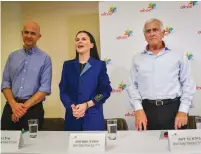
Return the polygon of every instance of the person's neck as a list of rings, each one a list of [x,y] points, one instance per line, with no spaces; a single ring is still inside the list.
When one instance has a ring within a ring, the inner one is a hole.
[[[24,45],[23,47],[24,47],[26,52],[30,52],[31,48],[34,48],[29,46]]]
[[[148,50],[152,52],[156,55],[161,51],[161,48],[162,50],[165,46],[163,42],[162,43],[154,45],[148,45]]]
[[[88,54],[79,54],[79,62],[82,64],[87,63],[88,59],[89,61],[90,55]]]

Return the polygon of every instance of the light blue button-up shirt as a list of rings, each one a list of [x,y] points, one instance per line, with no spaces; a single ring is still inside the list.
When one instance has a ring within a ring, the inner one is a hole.
[[[52,70],[52,64],[51,59],[45,52],[41,51],[38,47],[33,47],[29,52],[25,52],[24,48],[11,53],[9,57],[5,66],[1,87],[1,91],[5,88],[11,88],[14,96],[23,99],[28,99],[38,91],[45,92],[49,94],[51,93]]]
[[[191,105],[196,88],[191,75],[191,70],[188,61],[187,57],[180,51],[172,49],[168,49],[167,47],[161,50],[156,56],[152,52],[145,49],[143,53],[140,53],[133,57],[133,62],[131,67],[130,76],[130,85],[128,85],[127,90],[130,100],[130,102],[133,106],[135,110],[143,109],[142,104],[143,99],[155,100],[160,99],[173,99],[177,97],[181,97],[181,103],[179,109],[180,112],[188,113]]]

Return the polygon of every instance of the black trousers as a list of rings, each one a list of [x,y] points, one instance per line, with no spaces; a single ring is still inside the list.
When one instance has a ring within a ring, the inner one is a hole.
[[[4,107],[4,108],[1,119],[1,130],[20,130],[24,129],[25,130],[29,130],[28,124],[28,120],[31,119],[38,119],[39,124],[38,125],[38,129],[41,130],[42,130],[44,119],[44,111],[42,102],[39,103],[31,107],[24,116],[21,117],[18,122],[14,123],[12,120],[12,113],[13,113],[10,105],[9,105],[7,101],[6,104]],[[20,103],[24,103],[27,100],[23,100],[23,102],[21,100]]]
[[[151,103],[147,100],[143,100],[142,103],[143,108],[146,114],[148,122],[147,127],[148,130],[167,130],[176,129],[174,128],[175,118],[177,113],[180,105],[180,99],[178,99],[174,100],[168,101],[168,104],[157,106],[156,105],[156,104]],[[187,125],[183,126],[179,129],[186,129],[187,127]]]

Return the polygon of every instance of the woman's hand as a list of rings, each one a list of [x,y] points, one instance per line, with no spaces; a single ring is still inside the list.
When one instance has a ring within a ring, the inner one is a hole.
[[[87,103],[81,103],[83,104],[79,104],[75,106],[74,104],[72,105],[71,106],[73,112],[73,116],[77,118],[76,119],[82,118],[85,114],[86,109],[87,111],[87,105],[88,107]]]

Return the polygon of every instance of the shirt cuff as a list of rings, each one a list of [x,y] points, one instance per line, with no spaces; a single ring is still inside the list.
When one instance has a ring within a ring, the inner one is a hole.
[[[181,103],[179,108],[179,112],[183,112],[188,114],[189,112],[190,106],[183,103]]]
[[[142,100],[132,100],[131,103],[133,106],[135,111],[143,109],[143,107],[141,101]]]
[[[48,93],[49,96],[51,94],[51,90],[49,89],[40,87],[38,90],[38,91]]]
[[[11,88],[10,83],[11,82],[4,81],[1,86],[1,91],[5,88]]]

